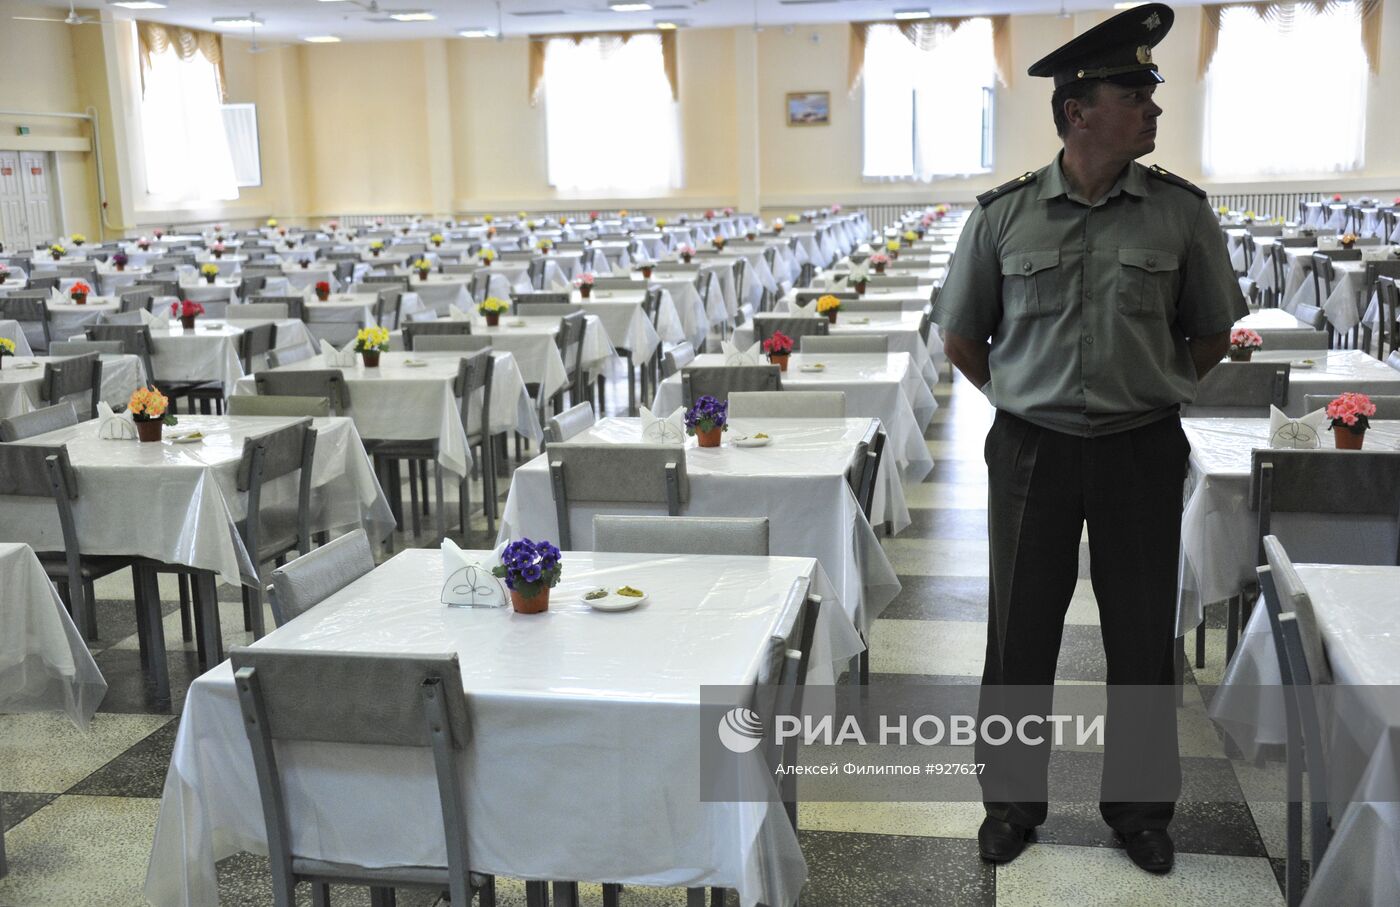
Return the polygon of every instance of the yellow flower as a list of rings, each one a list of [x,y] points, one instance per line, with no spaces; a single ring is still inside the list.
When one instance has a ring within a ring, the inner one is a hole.
[[[75,233],[71,235],[71,240],[76,243],[80,244],[86,242],[86,236],[80,233]]]
[[[61,255],[66,253],[66,248],[62,244],[56,243],[49,246],[50,252]]]
[[[1256,215],[1252,210],[1244,212],[1244,218],[1251,220],[1255,219]]]
[[[618,213],[619,217],[628,217],[629,213],[627,209],[620,209]]]
[[[886,250],[893,252],[897,252],[901,247],[901,242],[897,239],[891,239],[886,244]]]
[[[278,226],[278,222],[276,218],[269,218],[266,222],[266,226],[270,228],[274,228]]]
[[[918,237],[916,233],[912,231],[906,231],[903,235],[903,239],[908,242],[912,243],[917,241]]]
[[[486,261],[493,261],[496,257],[496,252],[492,249],[488,247],[481,249],[478,253],[479,258]]]
[[[0,355],[14,355],[16,350],[16,345],[14,341],[5,337],[0,337]]]
[[[371,242],[369,246],[371,250],[382,250],[384,247],[384,242],[376,240]]]
[[[496,297],[489,297],[478,305],[478,312],[483,314],[492,313],[499,313],[507,311],[510,307],[510,302]]]
[[[435,233],[430,236],[430,241],[434,243],[441,243],[445,240],[441,233]]]
[[[518,213],[518,217],[523,220],[527,218],[527,212],[521,209]]]
[[[656,218],[655,223],[656,227],[660,228],[664,228],[668,222],[666,218]]]
[[[164,417],[168,407],[168,399],[153,386],[146,388],[138,388],[132,392],[128,404],[128,409],[133,416],[140,416],[152,419]]]
[[[1228,205],[1220,205],[1217,210],[1220,215],[1228,215],[1229,211]]]
[[[552,248],[554,242],[548,238],[541,238],[538,244],[539,248],[545,250]]]
[[[219,274],[219,266],[211,262],[203,264],[200,269],[200,273],[206,276],[215,275]]]
[[[483,222],[487,224],[491,224],[494,220],[494,216],[489,214],[483,215]]]
[[[835,296],[831,295],[824,295],[817,300],[817,313],[824,313],[835,310],[839,311],[841,307],[841,300]]]
[[[786,220],[787,223],[798,223],[800,218],[797,214],[788,214]]]
[[[355,349],[358,352],[387,350],[390,340],[389,330],[378,325],[363,328],[356,334]]]
[[[425,258],[416,259],[412,264],[412,268],[416,270],[430,270],[432,266],[431,262]]]

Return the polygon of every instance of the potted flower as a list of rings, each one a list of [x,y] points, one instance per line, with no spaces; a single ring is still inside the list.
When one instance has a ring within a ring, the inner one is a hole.
[[[830,213],[834,215],[840,214],[842,210],[842,206],[839,204],[834,204],[830,206]]]
[[[648,262],[638,264],[637,268],[641,273],[645,280],[650,280],[655,264]]]
[[[1346,232],[1339,237],[1339,243],[1343,249],[1351,249],[1357,240],[1357,234],[1350,232]]]
[[[16,345],[14,341],[6,337],[0,337],[0,367],[3,366],[4,357],[15,355]]]
[[[175,425],[177,420],[174,414],[169,411],[169,400],[153,386],[134,390],[129,399],[127,410],[131,415],[136,427],[138,437],[141,442],[157,442],[161,440],[163,425]]]
[[[150,249],[151,241],[144,236],[140,236],[137,241],[136,244],[139,250],[143,251],[147,251]]]
[[[319,301],[324,302],[328,300],[331,288],[328,281],[318,281],[314,286],[314,291],[316,296]]]
[[[709,220],[713,220],[715,216],[715,211],[712,209],[707,209],[704,213],[704,217],[707,221]]]
[[[1252,224],[1256,220],[1256,216],[1255,212],[1251,210],[1244,211],[1243,219],[1246,224]]]
[[[876,274],[883,274],[891,259],[887,255],[882,252],[878,252],[871,255],[868,259]]]
[[[794,224],[798,223],[800,219],[798,214],[788,214],[785,221],[789,224]]]
[[[216,241],[222,242],[224,239],[223,228],[223,224],[215,224],[213,227]]]
[[[200,273],[205,279],[208,284],[213,285],[219,273],[219,266],[211,262],[201,265],[200,269]]]
[[[905,231],[902,237],[904,241],[912,244],[918,239],[918,235],[914,231],[911,230]]]
[[[762,342],[762,350],[772,364],[778,365],[781,372],[786,372],[793,347],[793,339],[779,331],[775,330],[772,336]]]
[[[427,281],[429,277],[431,269],[431,262],[425,258],[419,258],[413,262],[411,266],[418,274],[420,280]]]
[[[378,216],[374,218],[375,227],[380,227],[384,226],[385,221],[382,216]]]
[[[517,216],[520,221],[525,221],[527,218],[527,212],[523,210],[517,211]]]
[[[685,263],[690,263],[695,252],[693,246],[686,244],[681,244],[677,250],[681,260]]]
[[[1342,201],[1343,197],[1340,193],[1332,194],[1331,202],[1337,203]]]
[[[534,542],[526,537],[507,545],[501,556],[501,563],[492,569],[493,576],[504,579],[509,590],[514,611],[523,614],[537,614],[548,610],[550,589],[559,583],[562,572],[561,553],[558,548],[547,541]]]
[[[163,228],[158,227],[153,229],[153,233],[154,237],[158,240],[162,238],[165,232]]]
[[[74,245],[80,248],[86,241],[86,236],[80,233],[73,233],[70,238]]]
[[[775,234],[780,234],[783,230],[785,226],[784,219],[778,218],[773,221],[773,229]]]
[[[659,217],[655,219],[655,226],[659,229],[665,228],[668,224],[668,220],[663,217]]]
[[[201,303],[187,300],[182,300],[171,305],[171,316],[179,318],[183,328],[187,330],[195,330],[195,320],[198,315],[204,314],[205,310]]]
[[[619,218],[627,218],[629,215],[629,211],[626,209],[619,209],[618,214]]]
[[[725,217],[732,216],[734,212],[734,208],[727,206],[723,209],[723,213]]]
[[[4,284],[9,275],[9,268],[0,263],[0,284]]]
[[[596,223],[599,218],[599,212],[595,210],[588,213],[590,221]]]
[[[594,273],[583,273],[573,280],[573,284],[579,290],[581,298],[586,299],[590,298],[591,293],[595,279]]]
[[[817,301],[816,307],[818,314],[825,314],[830,324],[835,324],[841,307],[841,300],[837,297],[829,294],[820,297]]]
[[[1363,447],[1364,434],[1369,426],[1369,417],[1374,416],[1378,408],[1366,394],[1346,392],[1329,402],[1326,408],[1326,415],[1331,421],[1336,449],[1359,450]]]
[[[444,236],[440,233],[432,233],[429,238],[430,242],[436,247],[440,248],[444,241]]]
[[[546,255],[550,253],[554,244],[552,240],[548,238],[542,237],[538,242],[538,248]]]
[[[389,330],[381,326],[375,325],[360,329],[356,336],[354,349],[362,355],[363,363],[366,368],[378,367],[381,353],[387,351],[390,344]]]
[[[501,315],[510,309],[510,303],[506,300],[497,297],[489,296],[477,306],[477,312],[484,317],[488,327],[498,327]]]
[[[868,271],[868,265],[864,263],[852,265],[847,282],[858,296],[862,296],[865,292],[869,274]]]
[[[726,243],[725,237],[720,236],[715,236],[711,241],[714,248],[718,251],[722,251]]]
[[[1243,328],[1236,328],[1231,330],[1229,353],[1230,361],[1249,362],[1253,352],[1263,347],[1262,337],[1254,330]]]
[[[48,247],[54,261],[60,260],[66,253],[66,249],[61,243],[55,243]]]
[[[700,447],[720,447],[722,432],[727,431],[727,402],[721,402],[709,395],[701,395],[686,412],[684,418],[688,433],[696,436]]]
[[[750,227],[745,234],[746,240],[750,241],[754,241],[756,238],[756,232]]]
[[[117,272],[124,272],[126,266],[129,262],[129,258],[125,253],[117,252],[109,259]]]
[[[267,228],[274,229],[278,227],[278,222],[276,218],[268,218],[266,221]]]
[[[497,258],[497,253],[489,247],[484,247],[478,251],[478,258],[483,266],[488,266]]]
[[[338,220],[330,220],[327,225],[328,229],[332,232],[338,231],[340,226]]]
[[[91,287],[83,281],[77,281],[70,289],[70,295],[76,305],[82,305],[86,303],[88,296],[91,292]]]
[[[277,233],[281,236],[285,238],[287,237],[287,228],[278,228]],[[293,241],[288,238],[287,240],[288,248],[291,248],[293,245]]]
[[[372,257],[379,257],[384,249],[384,242],[377,240],[375,240],[370,243],[369,247]]]
[[[884,244],[886,250],[892,259],[897,259],[901,244],[898,239],[891,239]]]
[[[210,252],[216,260],[221,260],[226,251],[226,247],[223,242],[217,242],[210,247]]]

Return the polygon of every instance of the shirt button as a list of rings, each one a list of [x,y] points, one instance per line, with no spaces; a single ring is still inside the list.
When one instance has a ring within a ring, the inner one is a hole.
[[[1023,270],[1026,272],[1030,272],[1033,266],[1031,261],[1025,261],[1023,264]]]

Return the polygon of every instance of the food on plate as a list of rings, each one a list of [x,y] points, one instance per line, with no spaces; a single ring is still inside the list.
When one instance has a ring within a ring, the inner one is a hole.
[[[588,593],[583,597],[587,600],[596,600],[605,598],[609,595],[609,591],[604,588],[600,588]]]
[[[755,439],[766,439],[770,437],[765,433],[759,432],[751,436]]]
[[[616,594],[620,596],[631,597],[642,597],[645,593],[641,590],[636,589],[630,586],[623,586],[616,591]]]

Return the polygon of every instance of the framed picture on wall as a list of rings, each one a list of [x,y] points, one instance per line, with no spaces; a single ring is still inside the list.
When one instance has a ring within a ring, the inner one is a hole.
[[[830,93],[825,91],[819,92],[791,92],[786,94],[786,103],[787,125],[792,126],[805,126],[830,125]]]

